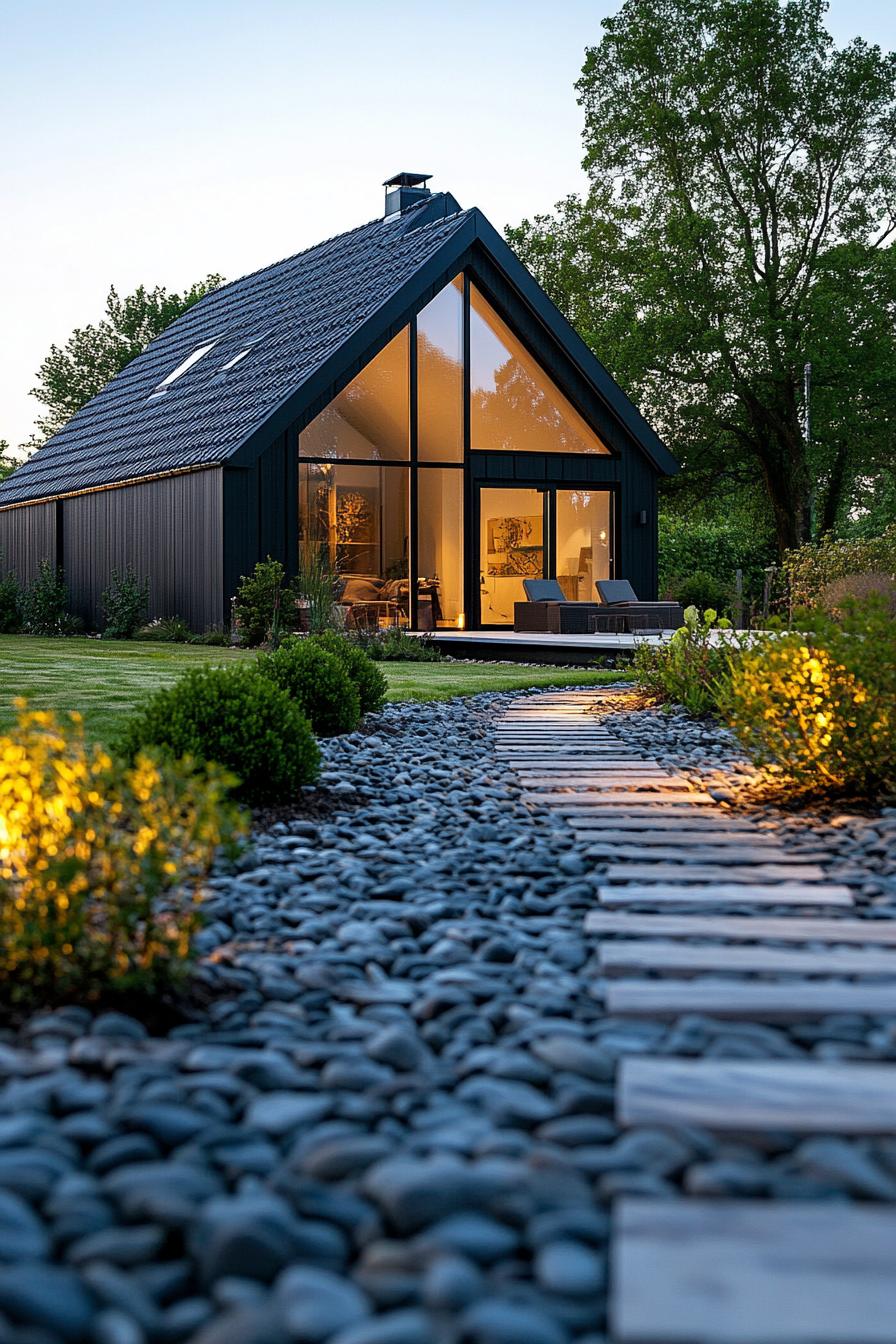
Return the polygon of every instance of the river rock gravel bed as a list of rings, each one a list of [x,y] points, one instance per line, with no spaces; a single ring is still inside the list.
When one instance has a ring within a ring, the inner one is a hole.
[[[518,779],[494,757],[492,728],[508,694],[440,703],[390,706],[356,734],[327,742],[318,816],[275,822],[233,869],[210,881],[196,982],[208,1006],[199,1018],[153,1038],[135,1018],[73,1007],[33,1016],[18,1032],[0,1033],[0,1344],[481,1344],[599,1344],[603,1340],[610,1202],[621,1191],[678,1197],[683,1193],[886,1200],[896,1197],[896,1141],[779,1134],[753,1142],[690,1129],[616,1128],[613,1075],[620,1055],[638,1052],[755,1058],[896,1058],[896,1023],[843,1017],[784,1029],[690,1017],[665,1025],[608,1018],[602,1011],[594,939],[581,931],[601,876],[564,823],[521,804]],[[651,712],[616,716],[610,726],[649,753],[736,782],[741,764],[727,737]],[[867,903],[894,904],[892,814],[810,827],[837,866],[849,865]]]

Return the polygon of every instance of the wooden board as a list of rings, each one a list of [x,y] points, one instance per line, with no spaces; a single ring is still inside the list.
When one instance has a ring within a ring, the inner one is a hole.
[[[809,976],[886,976],[896,978],[896,951],[884,949],[833,949],[829,947],[817,950],[749,945],[695,945],[680,941],[633,940],[606,943],[599,950],[601,969],[608,975],[638,972],[704,973],[713,971],[764,974],[801,974]]]
[[[542,788],[550,790],[567,787],[576,789],[601,790],[618,790],[622,788],[679,791],[688,787],[689,781],[683,778],[665,777],[635,774],[623,774],[613,771],[603,776],[597,773],[531,774],[525,775],[520,771],[522,782],[529,788]]]
[[[635,832],[629,839],[633,843],[645,837],[668,843],[669,835],[663,836],[662,832],[693,834],[698,830],[731,837],[733,842],[747,838],[752,841],[773,843],[772,838],[745,819],[727,815],[721,816],[681,809],[682,819],[667,816],[665,808],[662,812],[642,809],[625,814],[587,814],[576,817],[569,822],[572,829],[585,835],[593,832],[598,840],[601,832],[612,830]]]
[[[615,1344],[892,1344],[896,1336],[896,1211],[841,1203],[627,1199],[617,1202],[611,1254],[610,1333]]]
[[[637,904],[684,904],[717,905],[730,904],[848,906],[852,905],[852,898],[848,888],[837,884],[803,884],[794,882],[766,885],[759,885],[716,882],[700,886],[693,886],[669,884],[616,886],[601,886],[597,893],[601,903],[609,907]]]
[[[686,803],[694,805],[712,805],[713,801],[708,795],[694,794],[672,791],[658,791],[652,795],[648,790],[631,790],[620,787],[614,795],[608,791],[608,802],[615,802],[621,805],[631,802],[642,803],[654,796],[658,802],[673,803]],[[546,802],[553,798],[557,800],[559,812],[563,810],[563,805],[573,802],[581,806],[581,797],[587,797],[586,792],[579,796],[561,793],[528,794],[524,792],[521,796],[524,801],[532,800]],[[600,791],[596,789],[593,795],[596,805],[603,806],[605,801],[599,796]]]
[[[688,866],[704,864],[721,865],[772,862],[776,864],[800,867],[800,859],[774,847],[764,848],[741,840],[736,846],[716,841],[711,833],[698,839],[667,838],[665,844],[658,842],[652,845],[631,844],[631,839],[605,839],[595,842],[592,838],[583,851],[589,858],[635,862],[648,858]]]
[[[715,1130],[743,1131],[782,1130],[805,1133],[888,1134],[896,1133],[896,1068],[891,1064],[835,1063],[795,1060],[746,1061],[740,1060],[637,1057],[621,1059],[617,1076],[616,1117],[622,1125],[694,1125]]]
[[[606,877],[608,881],[656,882],[663,884],[677,881],[713,883],[717,881],[755,885],[798,880],[807,883],[825,881],[825,872],[819,865],[799,863],[789,866],[766,862],[740,866],[734,861],[724,865],[689,865],[685,876],[679,864],[658,861],[613,864],[608,867]]]
[[[586,913],[584,924],[586,933],[602,935],[609,934],[659,936],[713,937],[746,941],[762,939],[800,943],[821,942],[833,944],[872,944],[896,946],[896,918],[865,920],[842,918],[814,918],[806,916],[707,916],[693,913],[665,914],[597,910]]]
[[[608,981],[603,996],[607,1013],[620,1015],[669,1019],[687,1013],[696,1013],[723,1018],[765,1021],[798,1021],[841,1013],[854,1013],[871,1016],[896,1016],[896,984],[861,983],[830,980],[826,982],[756,981],[704,977],[679,981],[666,979],[648,980],[639,979]]]

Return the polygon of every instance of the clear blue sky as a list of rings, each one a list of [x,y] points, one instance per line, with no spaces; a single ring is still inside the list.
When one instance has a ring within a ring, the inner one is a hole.
[[[433,187],[452,190],[463,205],[478,204],[498,227],[544,208],[580,185],[580,116],[573,89],[586,46],[600,40],[600,20],[618,7],[616,0],[456,0],[436,5],[407,0],[0,0],[0,436],[15,445],[28,436],[38,406],[27,393],[50,342],[63,342],[75,325],[98,319],[109,283],[125,293],[141,282],[179,288],[213,270],[231,279],[379,214],[383,179],[401,168],[434,173]],[[833,0],[829,22],[839,41],[858,33],[886,47],[896,47],[896,5],[890,0]]]

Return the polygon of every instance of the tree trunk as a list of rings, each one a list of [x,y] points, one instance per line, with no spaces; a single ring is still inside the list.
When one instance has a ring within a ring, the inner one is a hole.
[[[772,510],[779,556],[811,540],[811,481],[805,443],[802,433],[792,388],[786,387],[778,405],[763,404],[754,396],[745,397],[744,401],[751,426],[751,438],[762,473]]]

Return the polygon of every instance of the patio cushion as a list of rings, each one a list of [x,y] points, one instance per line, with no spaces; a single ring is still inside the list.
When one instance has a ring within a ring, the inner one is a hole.
[[[556,579],[523,579],[523,585],[527,598],[531,602],[562,602],[567,600],[559,583]]]
[[[595,585],[602,602],[609,605],[625,602],[637,602],[638,598],[629,580],[596,580]]]

